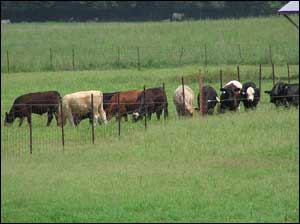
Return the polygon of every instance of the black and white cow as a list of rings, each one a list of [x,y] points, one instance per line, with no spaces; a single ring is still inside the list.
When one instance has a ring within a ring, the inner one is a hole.
[[[214,109],[216,105],[220,100],[219,101],[218,95],[215,89],[212,87],[208,85],[207,86],[203,86],[203,101],[204,113],[207,114],[213,114],[214,110]],[[201,110],[200,99],[200,93],[198,93],[197,102],[198,102],[198,106],[197,110]]]
[[[245,109],[255,109],[257,105],[260,100],[260,89],[256,87],[255,83],[249,81],[244,83],[243,84],[241,92],[241,101],[243,102]]]
[[[236,111],[240,109],[239,105],[240,103],[240,92],[242,88],[242,84],[239,82],[235,80],[233,80],[229,82],[220,89],[221,90],[220,101],[220,112],[224,112],[225,110]]]
[[[277,106],[284,105],[282,106],[288,107],[291,105],[293,105],[297,107],[299,104],[299,84],[288,84],[281,81],[279,82],[277,82],[270,91],[266,91],[264,92],[270,95],[270,102],[275,104]]]

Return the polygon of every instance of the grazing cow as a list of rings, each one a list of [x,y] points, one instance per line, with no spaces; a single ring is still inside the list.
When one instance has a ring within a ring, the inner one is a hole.
[[[127,117],[127,114],[131,114],[135,112],[139,106],[138,98],[140,93],[143,91],[139,90],[129,90],[131,91],[121,92],[119,94],[119,105],[120,103],[119,113],[118,112],[118,94],[114,94],[111,99],[109,105],[107,109],[107,120],[111,120],[112,117],[116,115],[118,120],[119,119],[123,118],[121,117],[123,116]],[[120,116],[119,118],[118,113]]]
[[[270,91],[266,91],[264,92],[270,95],[270,102],[275,104],[277,106],[284,105],[282,106],[288,107],[291,105],[293,105],[297,107],[299,104],[299,84],[289,84],[282,82],[277,82]]]
[[[143,90],[139,96],[137,100],[140,104],[138,108],[133,114],[133,120],[136,121],[142,119],[146,111],[147,111],[148,118],[150,121],[152,113],[156,113],[157,118],[159,121],[161,115],[163,111],[165,119],[168,115],[168,105],[166,93],[162,87],[153,87],[155,88],[150,88],[145,90],[145,94]],[[146,101],[145,99],[146,96]]]
[[[86,114],[78,114],[74,113],[72,114],[73,116],[75,126],[76,126],[83,120],[87,118],[89,118],[90,125],[91,124],[93,123],[92,118],[92,114],[93,113],[89,112]],[[103,93],[103,108],[106,113],[107,113],[108,105],[109,107],[110,103],[112,96],[113,96],[119,92],[113,92],[111,93]],[[124,116],[126,121],[128,120],[127,114],[122,115]]]
[[[213,87],[209,86],[203,86],[203,99],[204,113],[207,114],[213,114],[214,110],[214,108],[219,101],[220,101],[217,94],[216,90]],[[198,93],[197,101],[198,105],[198,106],[197,110],[201,111],[200,98],[200,93]]]
[[[103,120],[105,124],[107,123],[106,118],[106,114],[103,108],[103,95],[101,91],[97,91],[93,90],[90,91],[84,91],[68,94],[63,97],[62,102],[62,112],[60,108],[59,107],[59,112],[58,125],[65,125],[67,117],[68,117],[69,121],[74,128],[75,126],[74,120],[73,118],[73,114],[80,114],[85,115],[89,113],[91,113],[93,106],[94,117],[94,125],[93,123],[94,127],[99,120],[99,116]],[[91,103],[91,94],[93,94],[93,105]],[[61,118],[62,115],[62,120]]]
[[[183,98],[183,86],[181,85],[179,86],[178,86],[174,93],[173,100],[173,101],[175,105],[178,116],[185,116],[185,115],[189,116],[193,116],[194,112],[193,102],[194,100],[194,93],[192,89],[189,86],[185,85],[184,86],[184,101]]]
[[[240,109],[239,105],[240,103],[240,92],[242,88],[242,84],[239,82],[235,80],[228,82],[224,87],[219,90],[221,90],[221,94],[220,99],[221,103],[220,108],[222,113],[223,112],[227,109],[228,109],[231,111],[236,111]]]
[[[29,124],[31,123],[31,113],[37,114],[41,115],[48,112],[48,117],[47,126],[49,126],[53,118],[53,113],[57,121],[58,121],[57,115],[60,98],[60,94],[56,91],[49,91],[45,92],[38,92],[25,94],[16,98],[8,114],[6,111],[5,120],[5,125],[12,124],[16,117],[20,117],[19,127],[21,126],[25,117],[26,117]]]
[[[251,82],[245,82],[242,87],[241,94],[241,99],[244,105],[245,109],[255,109],[260,99],[260,89],[256,87],[255,83]]]

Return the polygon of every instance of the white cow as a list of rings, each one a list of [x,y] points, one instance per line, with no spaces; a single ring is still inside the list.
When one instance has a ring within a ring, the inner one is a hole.
[[[68,117],[69,121],[74,128],[75,126],[73,117],[73,113],[79,115],[91,113],[92,104],[91,101],[91,94],[93,94],[93,107],[94,121],[93,125],[95,126],[99,119],[100,116],[102,120],[103,120],[105,124],[107,123],[106,114],[103,108],[103,95],[101,91],[92,90],[90,91],[85,91],[77,92],[65,95],[62,100],[62,106],[63,114],[61,115],[61,105],[59,108],[58,121],[58,125],[61,125],[62,122],[61,119],[62,116],[63,122],[63,126],[64,124],[65,126],[67,117]]]
[[[185,85],[184,86],[180,85],[181,86],[178,86],[174,93],[173,101],[176,107],[176,109],[178,116],[185,116],[183,115],[193,116],[194,112],[193,102],[194,100],[194,93],[192,89],[189,86]],[[184,95],[185,101],[183,104],[183,87],[184,89]]]

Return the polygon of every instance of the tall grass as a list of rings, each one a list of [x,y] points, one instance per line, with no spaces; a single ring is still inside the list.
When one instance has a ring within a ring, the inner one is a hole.
[[[269,46],[271,46],[272,61],[276,64],[299,64],[299,36],[294,27],[287,22],[283,17],[275,16],[264,18],[232,19],[176,22],[111,23],[28,23],[1,25],[1,72],[7,72],[7,50],[9,55],[10,67],[10,72],[34,71],[73,70],[73,62],[72,49],[75,53],[74,61],[76,70],[95,69],[128,68],[137,68],[137,47],[140,47],[140,59],[142,68],[152,68],[171,67],[190,64],[203,64],[207,63],[212,65],[227,64],[270,64],[271,60]],[[50,59],[50,47],[52,56],[52,63]],[[292,19],[299,19],[298,15]],[[205,45],[206,47],[206,59],[205,56]]]

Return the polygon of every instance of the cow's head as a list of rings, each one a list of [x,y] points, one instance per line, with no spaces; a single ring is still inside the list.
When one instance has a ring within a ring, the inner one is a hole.
[[[15,119],[14,113],[11,112],[7,113],[6,111],[5,116],[5,120],[4,125],[7,126],[11,125]]]
[[[220,99],[221,103],[221,109],[225,109],[228,108],[231,110],[235,110],[238,106],[239,105],[238,98],[240,95],[239,93],[241,89],[239,88],[222,88],[220,89],[221,91]]]
[[[247,101],[252,102],[254,101],[256,91],[257,91],[256,89],[252,87],[249,87],[245,90],[244,88],[241,92],[241,97],[243,101]]]
[[[288,89],[288,85],[282,82],[277,82],[270,91],[265,91],[266,94],[269,94],[270,98],[270,102],[276,104],[274,105],[278,105],[282,104],[282,95],[283,97],[286,89],[287,87]]]

